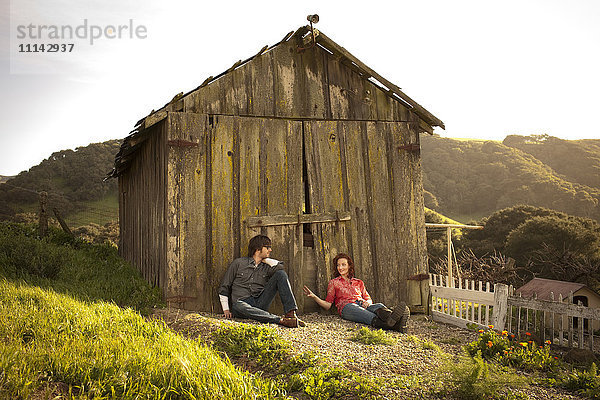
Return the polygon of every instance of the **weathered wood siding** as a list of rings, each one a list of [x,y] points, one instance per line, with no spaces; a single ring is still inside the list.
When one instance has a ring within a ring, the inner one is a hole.
[[[167,270],[166,253],[166,223],[165,216],[167,179],[166,174],[166,135],[167,127],[162,122],[150,128],[149,139],[145,141],[131,165],[128,171],[119,178],[119,198],[120,236],[121,240],[119,248],[120,254],[128,261],[138,268],[148,282],[165,290],[166,281],[165,276]]]
[[[412,118],[410,110],[369,81],[362,79],[352,66],[341,61],[318,46],[309,49],[302,53],[297,53],[294,41],[289,41],[278,46],[225,75],[212,83],[195,91],[184,98],[184,111],[200,113],[295,118],[334,119],[397,121],[408,121]]]
[[[229,264],[234,258],[247,255],[248,240],[256,234],[265,233],[272,239],[275,258],[282,260],[293,283],[297,299],[301,302],[302,264],[302,227],[294,225],[259,228],[248,228],[246,219],[251,216],[297,214],[302,212],[303,197],[302,182],[302,127],[300,122],[275,119],[216,116],[187,113],[169,113],[169,139],[191,141],[199,146],[169,147],[168,174],[169,178],[168,195],[168,289],[167,296],[185,296],[185,307],[219,311],[217,288]]]

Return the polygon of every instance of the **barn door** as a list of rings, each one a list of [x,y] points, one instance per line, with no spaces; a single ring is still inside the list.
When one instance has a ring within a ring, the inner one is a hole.
[[[313,121],[304,123],[304,147],[307,183],[306,188],[306,213],[315,214],[349,215],[350,205],[348,183],[348,172],[342,122],[333,121]],[[311,231],[314,241],[315,260],[317,269],[316,289],[320,297],[325,297],[327,284],[332,277],[332,260],[339,252],[352,253],[350,234],[347,223],[338,219],[333,223],[311,223]]]
[[[407,279],[422,271],[426,264],[421,174],[417,155],[409,153],[403,149],[409,144],[418,142],[418,132],[405,123],[368,122],[364,121],[304,121],[304,142],[307,166],[309,213],[348,212],[351,220],[345,224],[313,224],[319,293],[323,295],[332,271],[331,261],[338,252],[348,252],[355,261],[356,276],[364,281],[375,300],[395,304],[400,301],[407,301],[411,304],[421,304],[419,288],[413,294]]]

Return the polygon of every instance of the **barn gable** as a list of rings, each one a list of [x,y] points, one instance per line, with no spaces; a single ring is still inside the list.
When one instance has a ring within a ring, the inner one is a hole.
[[[119,178],[121,236],[121,253],[141,270],[146,278],[163,289],[166,297],[188,308],[216,310],[216,288],[229,261],[242,254],[249,238],[258,233],[270,235],[279,259],[284,259],[300,307],[305,309],[301,287],[306,283],[322,295],[331,273],[330,261],[337,251],[349,252],[354,256],[359,274],[378,299],[391,304],[402,300],[418,307],[424,300],[419,284],[407,279],[426,270],[425,233],[419,147],[419,132],[431,132],[433,126],[443,126],[442,122],[322,33],[315,34],[315,42],[307,26],[286,35],[282,41],[208,79],[193,91],[175,96],[171,102],[138,122],[133,132],[124,141],[110,176]]]

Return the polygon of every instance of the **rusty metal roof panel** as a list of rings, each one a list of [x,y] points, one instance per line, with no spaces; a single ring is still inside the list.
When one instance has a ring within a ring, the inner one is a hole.
[[[568,297],[570,292],[576,292],[586,285],[579,283],[553,280],[541,278],[534,278],[523,286],[515,291],[515,294],[521,294],[522,297],[527,298],[533,298],[536,293],[539,300],[551,300],[551,293],[555,294],[553,299],[558,300],[559,294],[564,298]]]

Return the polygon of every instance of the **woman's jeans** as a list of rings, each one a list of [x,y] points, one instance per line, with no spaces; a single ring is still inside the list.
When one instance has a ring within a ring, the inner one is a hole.
[[[381,303],[377,303],[373,304],[366,308],[366,309],[359,305],[359,300],[354,303],[350,303],[344,306],[341,312],[341,317],[344,319],[368,325],[372,325],[372,321],[377,316],[375,312],[379,309],[386,306]]]
[[[236,301],[232,305],[232,312],[235,317],[253,319],[262,322],[279,323],[281,317],[268,312],[268,310],[277,292],[278,292],[283,305],[285,313],[293,310],[297,310],[297,305],[289,281],[287,274],[284,270],[277,270],[267,282],[262,293],[257,297],[250,297]]]

